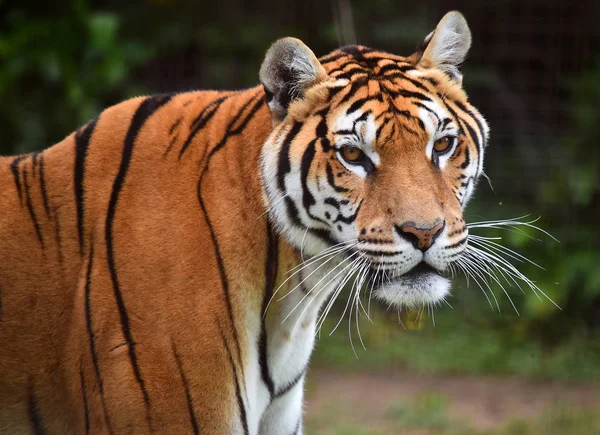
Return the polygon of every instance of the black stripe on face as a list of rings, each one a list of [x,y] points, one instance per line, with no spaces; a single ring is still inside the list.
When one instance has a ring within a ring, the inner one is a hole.
[[[80,381],[82,396],[82,400],[84,407],[84,423],[85,431],[86,435],[89,434],[90,428],[89,413],[89,409],[87,397],[87,390],[84,377],[82,364],[80,362]]]
[[[486,139],[484,134],[485,130],[478,116],[476,116],[474,112],[458,101],[453,101],[459,109],[470,116],[476,123],[478,127],[479,131],[480,134],[484,141]]]
[[[189,383],[184,374],[181,360],[177,352],[174,342],[172,342],[172,349],[185,392],[187,403],[191,426],[194,434],[198,435],[199,431],[197,422],[194,411],[193,404],[189,387]]]
[[[408,132],[418,137],[421,137],[423,133],[427,133],[426,132],[425,126],[422,120],[418,117],[412,115],[409,111],[405,110],[399,110],[394,105],[394,113],[408,120],[415,120],[419,125],[423,132],[420,133],[406,125],[402,125],[401,129],[404,132]]]
[[[368,83],[368,78],[360,78],[354,81],[353,81],[347,93],[343,96],[341,100],[338,104],[338,106],[344,104],[352,98],[356,93],[360,89]]]
[[[348,189],[338,185],[336,185],[334,177],[333,171],[329,162],[327,162],[326,166],[326,170],[327,180],[330,186],[337,192],[344,193],[342,192],[347,192],[350,190]]]
[[[413,102],[414,105],[421,108],[425,109],[428,113],[432,115],[436,118],[438,125],[442,123],[441,119],[439,117],[435,111],[434,111],[426,105],[422,103],[417,101],[418,102]],[[447,119],[450,121],[452,120]]]
[[[40,243],[42,249],[45,249],[43,238],[41,233],[41,229],[38,221],[36,213],[31,200],[30,190],[30,186],[28,180],[28,173],[26,168],[24,167],[22,171],[23,178],[23,182],[25,189],[26,205],[29,213],[36,232],[37,237]]]
[[[382,96],[379,92],[376,96],[371,96],[360,99],[353,102],[346,112],[346,115],[350,115],[355,112],[359,110],[363,105],[370,101],[376,101],[374,100],[380,101],[382,100]],[[361,118],[366,115],[364,114],[366,113],[370,113],[370,111],[367,111],[361,115]],[[362,120],[364,119],[358,119],[356,121]]]
[[[39,157],[39,173],[40,187],[42,195],[43,203],[46,214],[48,217],[50,214],[49,200],[47,193],[47,187],[45,177],[45,164],[44,155],[42,151]]]
[[[303,378],[305,374],[308,367],[309,366],[305,366],[301,371],[301,372],[297,374],[295,378],[289,382],[275,393],[274,399],[276,399],[280,398],[286,394],[294,388]]]
[[[316,151],[316,139],[313,139],[307,147],[301,159],[300,177],[303,194],[302,195],[302,205],[309,218],[322,223],[326,223],[320,218],[312,214],[309,208],[316,203],[313,196],[308,187],[308,179],[311,165],[313,161]]]
[[[283,193],[286,193],[285,180],[285,175],[291,171],[291,166],[289,154],[292,142],[300,131],[303,125],[301,122],[295,121],[292,127],[286,136],[279,152],[278,167],[277,178],[279,190]]]
[[[261,330],[258,343],[259,355],[259,363],[261,370],[261,374],[263,381],[269,392],[269,397],[272,398],[274,391],[274,383],[269,370],[268,359],[267,334],[265,320],[267,306],[273,292],[275,286],[278,268],[278,238],[267,219],[266,221],[268,242],[265,263],[265,286],[261,310]]]
[[[15,184],[18,194],[20,203],[22,203],[22,189],[20,177],[20,170],[19,165],[21,161],[27,157],[27,155],[21,155],[21,156],[14,158],[10,165],[11,170]]]
[[[425,101],[429,102],[432,101],[430,97],[419,92],[415,92],[406,90],[397,90],[399,91],[390,92],[394,97],[413,98],[421,101]]]
[[[131,160],[136,139],[140,131],[146,122],[156,111],[170,100],[172,96],[164,95],[145,99],[138,108],[133,117],[125,139],[120,167],[114,182],[107,212],[105,231],[105,239],[107,251],[107,261],[116,301],[119,312],[121,328],[124,338],[127,343],[130,360],[135,378],[141,390],[146,408],[146,419],[150,424],[150,401],[146,386],[141,374],[135,350],[136,345],[132,334],[129,316],[123,298],[117,274],[113,242],[113,227],[119,195],[124,185],[126,176]]]
[[[467,237],[464,237],[457,242],[451,245],[446,246],[445,249],[447,249],[447,250],[456,248],[466,243],[467,241]]]
[[[28,414],[31,425],[32,430],[35,435],[42,435],[46,433],[43,426],[43,422],[41,417],[38,403],[35,394],[33,382],[34,381],[30,380],[28,386]]]
[[[334,221],[334,223],[341,222],[345,224],[350,224],[354,222],[360,210],[362,203],[362,199],[355,211],[351,216],[345,217],[343,216],[341,212],[338,215]]]
[[[103,380],[101,376],[95,341],[95,334],[93,330],[91,303],[91,276],[93,268],[93,244],[90,244],[89,258],[87,270],[84,290],[85,308],[86,326],[90,348],[90,352],[98,384],[98,389],[106,423],[107,428],[110,434],[113,434],[112,426],[108,415],[104,393],[104,387]]]
[[[472,141],[475,143],[479,157],[481,154],[481,144],[478,137],[475,132],[471,126],[468,122],[464,122],[458,115],[455,110],[451,107],[441,94],[437,94],[447,109],[455,119],[459,126],[462,134],[464,134],[465,126]],[[480,162],[479,158],[477,160],[476,175],[480,174]]]
[[[484,133],[483,127],[475,115],[466,107],[461,103],[457,101],[452,101],[458,108],[473,119],[477,125],[479,130],[479,135],[473,128],[470,123],[463,120],[461,120],[464,126],[465,126],[477,148],[478,154],[480,157],[482,154],[482,144],[480,138],[481,137],[484,141],[485,139],[483,135]],[[478,175],[480,170],[479,167],[479,158],[478,161],[477,170],[476,174]]]
[[[461,169],[466,169],[470,163],[470,152],[468,146],[466,146],[465,149],[465,160],[460,166]]]
[[[95,118],[82,128],[76,132],[75,141],[75,164],[74,185],[77,216],[77,229],[79,240],[80,255],[83,255],[84,247],[84,189],[85,161],[87,156],[87,152],[90,140],[98,120],[98,118]]]
[[[227,95],[219,98],[213,101],[206,106],[198,116],[194,120],[191,125],[191,131],[188,137],[184,143],[180,151],[179,156],[179,160],[181,158],[188,148],[196,135],[200,130],[202,130],[215,115],[222,103],[231,97],[231,95]],[[165,155],[168,153],[169,149],[166,150]]]
[[[400,79],[408,81],[416,87],[424,91],[429,92],[431,91],[424,85],[418,81],[401,72],[395,72],[384,76],[386,80],[388,80],[392,82],[396,79],[400,78]]]
[[[219,328],[220,333],[222,341],[227,353],[233,377],[236,393],[237,402],[240,416],[241,423],[244,430],[244,435],[249,435],[249,429],[247,421],[246,409],[243,400],[240,389],[240,384],[237,372],[235,366],[232,354],[226,339],[222,328],[218,320],[216,322]]]

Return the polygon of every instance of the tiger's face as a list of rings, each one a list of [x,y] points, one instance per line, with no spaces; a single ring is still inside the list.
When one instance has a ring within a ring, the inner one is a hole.
[[[463,60],[470,43],[470,34],[461,14],[449,13],[427,39],[425,49],[406,58],[375,51],[365,47],[346,47],[319,60],[310,58],[297,62],[299,49],[295,40],[278,53],[278,68],[290,56],[289,64],[303,69],[312,64],[315,78],[301,91],[309,73],[290,69],[287,82],[302,83],[276,92],[268,74],[261,74],[276,125],[265,145],[263,153],[263,181],[271,217],[288,240],[306,256],[339,251],[347,264],[368,264],[372,281],[377,283],[376,294],[390,303],[411,306],[439,302],[449,293],[449,281],[441,275],[465,250],[468,232],[462,211],[473,192],[482,168],[488,129],[484,119],[468,102],[457,66]]]

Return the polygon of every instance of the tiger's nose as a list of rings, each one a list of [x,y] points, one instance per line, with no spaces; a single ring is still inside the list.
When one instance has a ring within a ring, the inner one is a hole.
[[[445,225],[445,221],[439,223],[433,227],[427,228],[420,227],[411,222],[406,223],[401,226],[395,226],[397,232],[401,237],[410,242],[415,248],[424,252],[432,246],[435,240],[441,233]]]

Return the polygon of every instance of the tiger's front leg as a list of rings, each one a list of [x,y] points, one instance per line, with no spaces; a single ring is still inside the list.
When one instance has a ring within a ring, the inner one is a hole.
[[[263,415],[259,432],[259,435],[299,435],[303,433],[303,417],[302,413],[303,399],[303,385],[304,375],[301,381],[297,382],[290,390],[279,396],[276,396]]]
[[[329,273],[338,262],[334,261],[331,269],[323,270],[319,268],[317,263],[304,267],[288,285],[279,289],[281,296],[276,296],[267,314],[267,343],[269,368],[272,385],[271,401],[262,416],[259,431],[259,435],[298,435],[303,433],[303,391],[308,365],[315,341],[316,329],[319,314],[324,302],[339,283],[341,279]]]

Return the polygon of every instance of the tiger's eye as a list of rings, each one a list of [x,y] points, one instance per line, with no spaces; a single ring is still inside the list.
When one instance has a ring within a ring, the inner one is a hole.
[[[340,151],[342,155],[347,161],[352,162],[360,161],[363,157],[363,152],[359,149],[355,147],[345,146],[343,147],[342,147]]]
[[[435,141],[434,146],[434,150],[439,153],[443,153],[449,149],[452,143],[452,138],[446,136]]]

